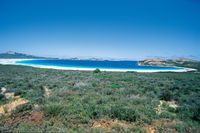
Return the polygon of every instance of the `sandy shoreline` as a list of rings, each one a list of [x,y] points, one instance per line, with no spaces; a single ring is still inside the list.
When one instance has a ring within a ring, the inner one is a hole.
[[[34,59],[0,59],[0,64],[5,65],[21,65],[34,67],[39,68],[57,69],[58,70],[75,70],[88,71],[92,71],[96,69],[97,68],[86,68],[70,67],[63,67],[53,66],[37,65],[21,64],[15,62],[19,61],[30,60],[36,60]],[[176,70],[140,70],[134,69],[136,70],[130,69],[99,69],[102,71],[119,72],[125,72],[129,71],[138,72],[181,72],[196,71],[196,69],[186,68],[182,68],[184,69]]]

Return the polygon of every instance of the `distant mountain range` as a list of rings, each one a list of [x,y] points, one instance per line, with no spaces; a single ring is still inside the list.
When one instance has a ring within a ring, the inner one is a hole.
[[[60,59],[58,58],[48,57],[44,57],[36,56],[20,53],[15,52],[11,51],[8,51],[4,53],[0,53],[0,59]],[[166,60],[173,61],[177,60],[179,61],[181,60],[182,62],[187,61],[195,61],[195,59],[194,56],[190,56],[189,58],[183,58],[173,57],[169,58],[159,57],[155,56],[157,57],[150,57],[146,59],[142,59],[138,61],[142,64],[146,62],[152,62],[152,64],[158,64],[156,63],[160,64],[157,62],[166,62]],[[102,61],[108,60],[113,61],[121,61],[124,59],[111,59],[95,58],[79,58],[75,57],[77,58],[66,58],[64,59],[74,60],[85,60]],[[61,58],[63,59],[65,58]],[[192,60],[193,58],[194,60]]]
[[[7,59],[17,59],[15,58],[22,59],[54,59],[56,58],[52,58],[42,57],[36,56],[24,54],[11,51],[8,51],[4,53],[0,53],[0,58]]]
[[[36,56],[20,53],[19,53],[11,51],[8,51],[4,53],[0,53],[0,59],[59,59],[59,58],[43,57]],[[104,59],[102,58],[88,58],[84,59],[75,57],[76,58],[66,58],[64,59],[74,60],[87,60],[100,61],[104,61]],[[111,59],[111,61],[119,61],[116,59]],[[65,58],[61,58],[63,59]]]

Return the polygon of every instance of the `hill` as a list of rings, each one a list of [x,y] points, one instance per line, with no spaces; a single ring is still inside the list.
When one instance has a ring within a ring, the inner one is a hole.
[[[4,53],[0,53],[0,58],[9,59],[14,59],[12,58],[16,59],[14,58],[27,59],[52,59],[54,58],[42,57],[36,56],[24,54],[23,53],[19,53],[11,51],[8,51]]]
[[[197,69],[199,72],[200,70],[200,63],[199,61],[185,58],[169,59],[165,59],[153,58],[151,59],[145,59],[138,61],[138,65],[149,66],[172,66],[185,67]]]

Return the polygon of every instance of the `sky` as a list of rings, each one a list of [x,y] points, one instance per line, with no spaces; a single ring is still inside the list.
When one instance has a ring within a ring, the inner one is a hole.
[[[185,57],[200,58],[200,0],[0,0],[0,52],[13,51],[29,54],[41,56],[60,57],[64,58],[71,57],[92,57],[113,58],[136,59],[151,57],[166,57],[170,58],[175,57]]]

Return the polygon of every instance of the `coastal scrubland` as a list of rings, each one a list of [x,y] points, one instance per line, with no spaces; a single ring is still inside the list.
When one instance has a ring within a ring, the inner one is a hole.
[[[152,133],[156,132],[165,133],[173,132],[178,133],[190,133],[200,132],[200,74],[197,72],[175,73],[147,73],[125,72],[102,72],[98,70],[94,71],[71,71],[44,69],[22,66],[0,65],[0,132],[71,132],[91,132],[95,133],[114,132],[124,132],[129,133],[133,132],[140,133]],[[195,69],[199,66],[195,64]]]

